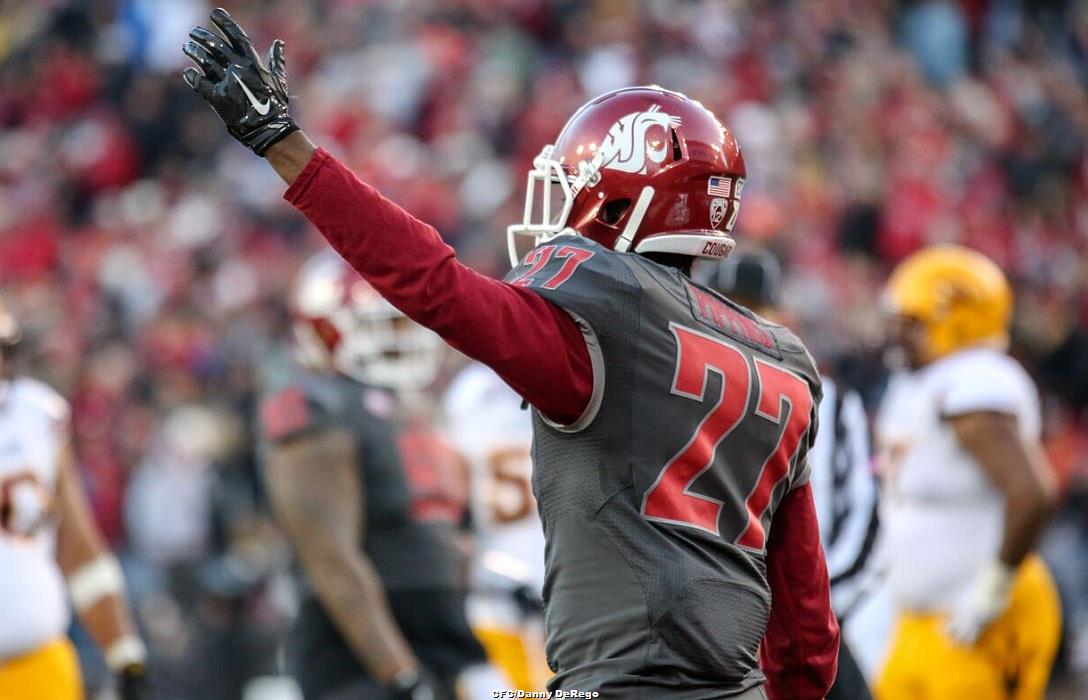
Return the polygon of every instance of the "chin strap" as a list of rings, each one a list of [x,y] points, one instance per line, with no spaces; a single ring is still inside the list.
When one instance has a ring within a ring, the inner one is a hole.
[[[633,240],[639,229],[654,195],[655,191],[653,187],[645,186],[642,190],[631,212],[624,230],[617,239],[613,247],[617,252],[627,252],[630,248]]]

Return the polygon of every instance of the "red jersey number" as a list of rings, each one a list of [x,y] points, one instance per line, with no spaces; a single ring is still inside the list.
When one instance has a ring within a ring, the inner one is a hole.
[[[398,441],[399,451],[412,495],[411,513],[416,520],[422,522],[443,522],[457,526],[462,520],[468,506],[468,469],[462,457],[450,446],[427,428],[409,427],[403,431]]]
[[[705,400],[708,374],[712,372],[719,374],[722,380],[713,406],[700,422],[687,444],[664,466],[643,500],[642,513],[647,519],[693,527],[721,537],[719,518],[723,505],[721,501],[695,493],[691,489],[695,481],[712,467],[718,446],[746,417],[753,385],[749,358],[732,343],[674,324],[669,327],[677,341],[677,361],[671,390],[673,394],[701,402]],[[812,398],[806,382],[792,373],[760,359],[754,359],[756,402],[754,414],[779,425],[779,433],[770,453],[760,467],[746,498],[747,519],[743,530],[732,537],[734,544],[761,552],[767,540],[761,519],[770,505],[775,486],[788,477],[789,466],[811,421]]]
[[[535,249],[528,254],[524,262],[530,266],[525,271],[511,282],[514,286],[528,287],[536,285],[549,290],[555,290],[571,278],[579,266],[594,255],[593,251],[568,245],[559,246],[553,245],[544,245]],[[540,273],[553,258],[565,260],[559,271],[549,277],[542,283],[538,285]]]

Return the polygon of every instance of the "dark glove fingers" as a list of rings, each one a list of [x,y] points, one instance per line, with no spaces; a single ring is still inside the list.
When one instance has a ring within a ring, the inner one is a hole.
[[[190,67],[185,69],[182,74],[183,78],[187,84],[206,100],[211,98],[214,90],[215,84],[202,74],[195,68]]]
[[[183,52],[195,62],[203,71],[206,76],[216,82],[220,81],[225,76],[225,67],[213,59],[207,50],[194,42],[190,41],[183,46]]]
[[[277,38],[273,43],[269,52],[269,70],[276,84],[280,99],[285,103],[288,103],[286,72],[285,47],[284,42]]]
[[[259,60],[251,40],[245,32],[230,15],[222,8],[216,8],[210,14],[210,20],[220,31],[236,52],[250,58],[259,64]]]
[[[226,126],[231,135],[258,155],[264,155],[270,147],[299,128],[287,113],[286,61],[282,42],[274,42],[267,65],[257,54],[247,36],[228,14],[218,9],[211,14],[214,32],[202,27],[194,27],[189,34],[192,41],[182,49],[200,68],[189,68],[182,72],[185,82],[206,100]]]
[[[225,40],[207,29],[199,26],[192,28],[189,34],[191,40],[205,49],[214,61],[224,66],[236,61],[237,54]]]

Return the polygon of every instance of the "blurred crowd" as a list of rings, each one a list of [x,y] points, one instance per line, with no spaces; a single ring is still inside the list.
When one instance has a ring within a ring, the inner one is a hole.
[[[994,257],[1011,277],[1018,297],[1013,350],[1043,387],[1048,447],[1062,484],[1065,505],[1045,544],[1064,592],[1071,631],[1063,668],[1088,667],[1088,3],[1069,1],[714,0],[241,0],[228,7],[261,47],[285,39],[294,113],[309,134],[393,199],[437,228],[471,266],[498,277],[506,270],[503,229],[519,217],[530,160],[587,97],[627,84],[656,83],[700,99],[735,130],[750,171],[736,237],[774,250],[786,269],[785,303],[822,364],[875,400],[881,391],[879,290],[890,265],[925,243],[962,241]],[[123,556],[166,697],[237,697],[246,678],[276,673],[275,645],[294,612],[287,551],[261,506],[251,427],[255,392],[288,362],[286,298],[293,272],[320,241],[280,198],[284,186],[260,160],[230,140],[214,115],[180,80],[185,33],[211,9],[203,0],[0,0],[0,292],[20,315],[28,336],[22,365],[71,398],[80,465],[99,523]]]

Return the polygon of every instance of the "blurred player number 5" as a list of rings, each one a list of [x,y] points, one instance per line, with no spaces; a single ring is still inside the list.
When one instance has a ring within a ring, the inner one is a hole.
[[[506,524],[522,520],[531,514],[535,508],[530,484],[527,476],[531,471],[526,465],[530,459],[528,447],[511,445],[497,448],[488,453],[487,468],[492,481],[492,487],[488,502],[490,507],[492,522],[499,524]]]

